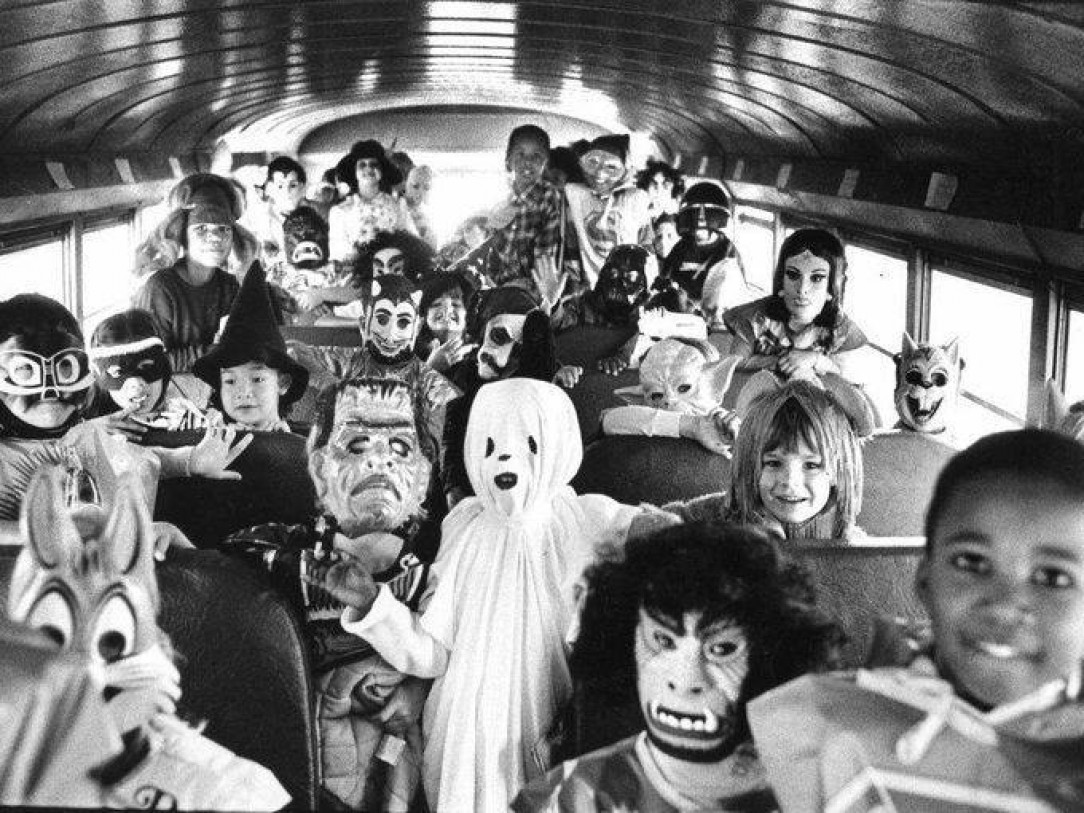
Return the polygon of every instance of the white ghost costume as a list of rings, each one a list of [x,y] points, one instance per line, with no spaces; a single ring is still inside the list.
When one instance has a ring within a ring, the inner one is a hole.
[[[436,679],[424,710],[424,784],[430,806],[442,813],[505,811],[520,787],[549,768],[546,736],[572,688],[564,639],[575,614],[575,584],[601,544],[622,544],[639,510],[600,495],[577,496],[568,484],[580,465],[583,449],[574,408],[566,393],[552,384],[525,378],[514,378],[482,386],[471,411],[465,441],[466,467],[476,496],[461,500],[443,522],[441,548],[432,570],[428,601],[421,616],[414,616],[383,587],[370,612],[361,619],[349,608],[343,616],[343,628],[366,638],[393,666],[405,673]]]

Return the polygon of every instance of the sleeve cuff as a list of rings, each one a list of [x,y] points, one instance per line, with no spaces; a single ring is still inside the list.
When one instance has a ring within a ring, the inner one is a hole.
[[[360,637],[365,637],[365,633],[386,620],[393,611],[398,602],[386,585],[380,584],[377,596],[368,612],[363,615],[354,607],[345,607],[341,617],[341,624],[344,630]]]

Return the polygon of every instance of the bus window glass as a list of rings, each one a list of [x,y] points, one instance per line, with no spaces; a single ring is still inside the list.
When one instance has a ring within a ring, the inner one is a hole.
[[[124,308],[130,296],[133,283],[131,268],[133,252],[131,242],[131,231],[128,221],[113,221],[99,226],[88,228],[82,235],[82,302],[84,330],[108,314]]]
[[[899,351],[906,322],[907,279],[908,263],[906,258],[855,245],[847,245],[846,252],[848,269],[845,293],[844,310],[862,329],[872,343],[885,352],[893,354]]]
[[[962,356],[967,364],[962,376],[962,390],[969,404],[962,403],[957,427],[976,437],[1003,429],[1021,425],[1026,414],[1032,302],[1027,295],[935,269],[932,274],[930,321],[930,339],[940,345],[958,336]]]
[[[734,242],[741,255],[747,283],[759,289],[763,296],[771,292],[774,263],[774,214],[768,211],[746,206],[737,206],[734,229]]]
[[[22,245],[15,243],[9,248],[0,248],[0,299],[5,299],[20,293],[39,293],[61,302],[65,302],[64,262],[65,250],[63,237],[56,235],[43,238],[29,239]]]
[[[1068,326],[1068,332],[1067,361],[1065,373],[1065,395],[1070,404],[1084,399],[1084,311],[1072,307],[1069,311]]]

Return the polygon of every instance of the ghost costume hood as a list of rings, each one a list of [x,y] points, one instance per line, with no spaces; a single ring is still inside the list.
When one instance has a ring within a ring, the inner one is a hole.
[[[487,384],[478,393],[470,415],[465,442],[468,475],[477,495],[460,501],[443,522],[441,549],[431,571],[432,598],[418,624],[428,642],[423,652],[444,654],[413,663],[414,674],[438,676],[425,707],[424,783],[429,802],[438,810],[504,811],[519,788],[546,769],[545,738],[562,704],[571,697],[572,683],[565,656],[565,638],[574,614],[574,585],[597,548],[623,542],[637,510],[600,495],[577,496],[568,484],[581,462],[582,448],[574,406],[560,387],[534,379],[514,378]],[[392,647],[413,650],[412,632],[387,624],[384,638]],[[365,619],[369,640],[381,622],[379,605]]]

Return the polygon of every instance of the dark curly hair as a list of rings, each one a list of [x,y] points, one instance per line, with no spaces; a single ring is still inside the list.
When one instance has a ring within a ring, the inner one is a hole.
[[[404,254],[404,276],[417,284],[432,272],[436,261],[435,252],[427,242],[405,230],[398,230],[393,232],[379,232],[373,239],[361,246],[351,270],[352,281],[355,286],[360,286],[373,278],[373,260],[378,252],[387,248],[397,248]]]
[[[678,199],[684,193],[684,176],[680,171],[664,161],[648,159],[645,168],[637,172],[635,176],[635,183],[638,188],[647,191],[655,175],[661,173],[672,183],[671,197]]]
[[[836,668],[843,636],[838,626],[817,608],[815,590],[805,570],[779,550],[774,538],[760,528],[717,522],[700,522],[674,526],[628,542],[622,554],[616,550],[588,569],[580,632],[571,654],[570,663],[575,681],[607,708],[638,708],[634,639],[641,607],[679,620],[686,612],[703,612],[705,625],[724,618],[738,622],[747,638],[749,646],[749,670],[740,692],[737,742],[750,736],[744,709],[749,700],[804,673]]]

